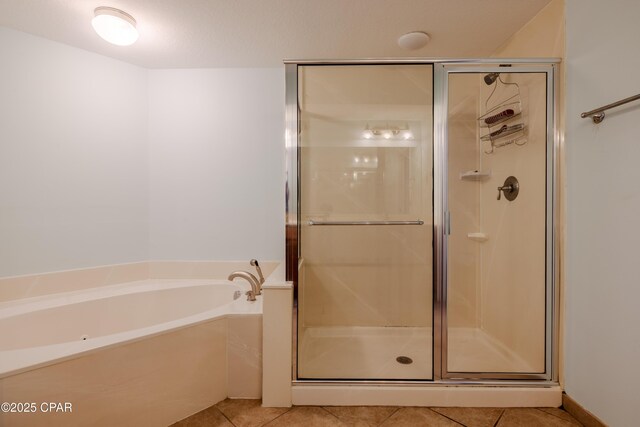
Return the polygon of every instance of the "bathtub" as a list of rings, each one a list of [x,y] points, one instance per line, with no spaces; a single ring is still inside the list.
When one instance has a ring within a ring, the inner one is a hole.
[[[262,297],[251,303],[244,294],[249,284],[217,280],[156,280],[139,281],[79,291],[0,303],[0,396],[2,401],[35,403],[52,402],[71,403],[73,413],[0,413],[0,425],[28,425],[45,422],[49,425],[167,425],[209,406],[227,397],[260,397],[261,357]],[[239,387],[232,377],[234,373],[242,376],[243,383]]]

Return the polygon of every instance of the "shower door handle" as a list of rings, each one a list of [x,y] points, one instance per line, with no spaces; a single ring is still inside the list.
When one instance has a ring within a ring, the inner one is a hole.
[[[450,211],[446,211],[444,217],[444,231],[445,235],[450,235],[451,233],[451,213]]]
[[[334,226],[357,225],[423,225],[424,221],[420,220],[410,221],[325,221],[309,220],[308,223],[309,226]]]

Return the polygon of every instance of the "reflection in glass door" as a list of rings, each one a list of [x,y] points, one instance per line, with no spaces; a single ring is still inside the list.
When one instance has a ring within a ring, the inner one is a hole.
[[[443,377],[451,378],[547,378],[549,362],[549,267],[553,247],[550,222],[551,170],[553,146],[549,131],[550,113],[547,102],[549,66],[543,71],[496,68],[481,72],[471,72],[463,67],[452,67],[447,75],[447,185],[446,204],[450,219],[446,258],[446,324],[443,334],[446,351],[443,357]]]
[[[298,154],[299,180],[299,208],[298,333],[297,376],[301,379],[432,379],[432,229],[432,163],[432,65],[335,65],[335,66],[298,66],[299,146]]]

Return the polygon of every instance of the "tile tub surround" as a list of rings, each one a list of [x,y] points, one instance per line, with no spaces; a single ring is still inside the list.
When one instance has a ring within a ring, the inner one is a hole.
[[[338,406],[299,406],[291,408],[262,408],[260,400],[231,400],[227,399],[175,424],[171,427],[200,427],[223,426],[227,427],[282,426],[301,426],[305,427],[328,426],[430,426],[507,427],[511,426],[542,427],[563,427],[580,426],[581,424],[569,414],[561,409],[555,408],[473,408],[469,407],[447,408],[435,407],[353,406],[342,407]]]
[[[140,280],[153,279],[226,279],[231,272],[237,270],[255,271],[249,264],[249,260],[245,261],[150,261],[122,264],[101,266],[79,269],[10,277],[0,277],[0,302],[65,292],[87,289]],[[280,262],[274,261],[259,262],[266,278],[270,279],[273,272],[277,273]]]

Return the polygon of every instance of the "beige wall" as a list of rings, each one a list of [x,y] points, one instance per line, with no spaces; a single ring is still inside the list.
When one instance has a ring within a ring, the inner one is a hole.
[[[492,57],[515,58],[529,57],[560,58],[564,58],[565,46],[565,25],[564,0],[552,0],[549,4],[493,53]]]

